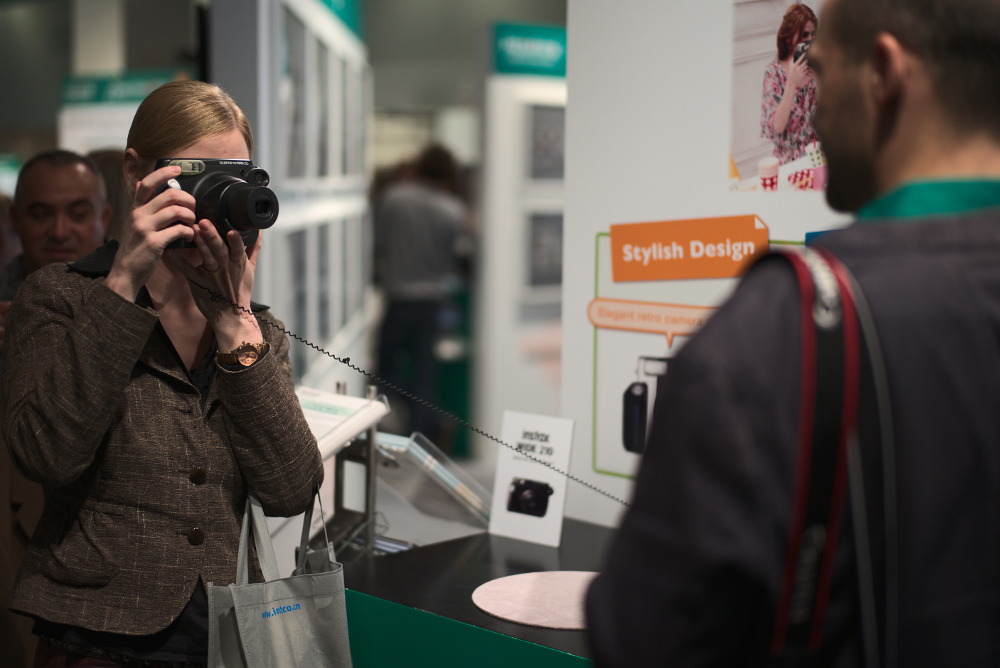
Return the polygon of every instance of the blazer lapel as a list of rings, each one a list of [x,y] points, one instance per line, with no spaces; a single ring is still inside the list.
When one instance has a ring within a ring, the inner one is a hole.
[[[166,334],[158,323],[139,358],[138,363],[144,365],[154,373],[178,381],[191,390],[197,392],[197,388],[192,384],[175,352],[169,347],[164,339]]]

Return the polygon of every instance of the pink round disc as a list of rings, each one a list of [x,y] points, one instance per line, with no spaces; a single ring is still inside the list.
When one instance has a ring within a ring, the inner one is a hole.
[[[584,597],[589,586],[597,572],[551,571],[520,574],[500,578],[481,585],[472,594],[473,603],[486,613],[508,621],[545,628],[579,630],[586,628],[584,609]]]

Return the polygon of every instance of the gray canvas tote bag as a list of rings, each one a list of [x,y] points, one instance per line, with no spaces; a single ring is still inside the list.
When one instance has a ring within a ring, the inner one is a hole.
[[[307,549],[313,506],[306,512],[296,569],[291,577],[280,578],[260,502],[251,494],[248,499],[239,548],[236,583],[225,586],[208,585],[209,615],[208,668],[352,668],[347,621],[342,565],[334,561],[332,546],[328,541],[326,550],[312,552]],[[252,532],[265,582],[252,584],[248,582],[249,537]]]

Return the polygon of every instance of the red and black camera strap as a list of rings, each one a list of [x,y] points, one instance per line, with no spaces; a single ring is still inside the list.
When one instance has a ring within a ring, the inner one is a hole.
[[[776,253],[770,256],[787,260],[794,270],[800,289],[802,351],[799,429],[793,503],[785,567],[780,586],[771,647],[771,666],[806,666],[823,665],[824,633],[836,551],[850,486],[866,662],[869,667],[892,664],[884,653],[887,605],[886,558],[886,469],[882,462],[886,432],[881,422],[890,422],[880,407],[887,409],[886,389],[881,359],[867,304],[846,268],[827,251],[810,249],[802,253]]]

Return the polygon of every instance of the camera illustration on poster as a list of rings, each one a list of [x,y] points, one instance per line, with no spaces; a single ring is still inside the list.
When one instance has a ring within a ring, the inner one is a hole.
[[[644,452],[651,422],[649,418],[652,411],[652,404],[659,389],[659,379],[666,377],[668,358],[660,358],[641,356],[636,365],[636,381],[630,384],[623,394],[622,443],[626,450],[640,455]],[[654,386],[652,395],[646,379],[654,378]]]
[[[595,293],[587,308],[587,316],[594,329],[592,457],[594,472],[621,477],[633,477],[646,444],[658,387],[669,375],[670,361],[686,340],[703,326],[735,286],[738,279],[754,261],[768,252],[770,243],[768,226],[756,215],[610,225],[610,232],[595,235]]]
[[[515,478],[509,486],[507,498],[507,511],[540,517],[544,517],[548,509],[548,499],[554,492],[553,488],[548,484],[544,482]]]

